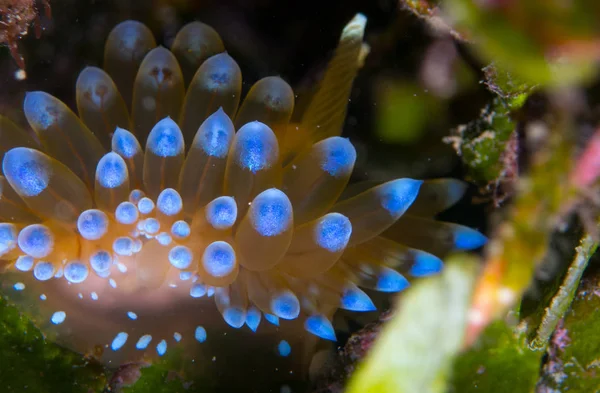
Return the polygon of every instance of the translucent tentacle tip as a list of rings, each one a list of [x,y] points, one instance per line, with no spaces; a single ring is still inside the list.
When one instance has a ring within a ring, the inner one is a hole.
[[[335,332],[333,326],[329,320],[323,315],[312,315],[305,320],[304,326],[305,330],[314,335],[323,339],[332,341],[336,341],[336,337]]]
[[[322,156],[320,164],[322,169],[330,175],[336,177],[347,175],[352,172],[356,158],[356,151],[350,140],[340,137],[331,137],[321,142]]]
[[[115,217],[116,221],[122,224],[129,225],[135,223],[139,217],[139,213],[137,207],[133,203],[129,202],[121,202],[117,207],[115,211]]]
[[[285,290],[277,294],[273,297],[270,304],[271,310],[273,314],[282,319],[291,320],[297,318],[300,312],[300,304],[298,299],[294,293],[288,290]]]
[[[0,223],[0,256],[12,250],[16,247],[17,243],[17,238],[18,234],[17,229],[15,225],[10,223]]]
[[[44,258],[52,252],[54,245],[54,238],[52,232],[47,226],[40,224],[33,224],[22,229],[18,236],[17,241],[21,250],[28,255],[35,258]]]
[[[198,135],[194,142],[195,144],[199,144],[202,149],[207,155],[219,158],[224,158],[227,156],[234,133],[234,127],[228,115],[220,108],[216,112],[207,118],[200,128]]]
[[[260,323],[262,314],[261,313],[256,307],[251,307],[247,310],[246,315],[246,320],[245,322],[248,327],[254,332],[256,332]]]
[[[482,234],[476,230],[466,227],[460,225],[454,233],[454,244],[457,249],[462,250],[469,250],[476,249],[483,246],[487,243],[488,239]]]
[[[410,285],[407,279],[403,275],[396,271],[392,269],[384,267],[379,273],[377,277],[377,281],[376,285],[374,289],[381,292],[399,292],[405,290]]]
[[[107,272],[110,268],[112,264],[112,258],[110,254],[106,251],[101,250],[94,253],[90,258],[90,264],[93,270],[98,273],[103,273]]]
[[[333,253],[343,250],[348,244],[352,231],[352,226],[349,219],[344,215],[337,213],[330,213],[321,218],[314,232],[316,242],[319,246]]]
[[[227,229],[234,225],[237,218],[237,205],[234,199],[228,196],[223,196],[215,199],[208,204],[205,209],[205,216],[208,223],[216,229],[222,230]]]
[[[91,240],[97,240],[103,237],[107,233],[109,224],[108,217],[103,211],[96,209],[89,209],[80,214],[77,221],[77,228],[80,234],[84,239]]]
[[[405,178],[388,182],[381,186],[378,191],[382,207],[388,211],[392,216],[398,218],[408,209],[415,200],[424,181]]]
[[[260,235],[268,237],[279,235],[287,230],[292,226],[293,218],[293,211],[291,203],[285,193],[277,189],[273,188],[262,192],[253,200],[250,210],[248,213],[252,224],[254,228]]]
[[[224,277],[231,273],[234,269],[236,264],[236,257],[235,252],[231,245],[224,241],[217,241],[210,244],[205,250],[202,259],[202,263],[204,268],[207,273],[214,277]]]
[[[249,170],[253,173],[269,168],[277,159],[279,155],[278,141],[272,130],[266,124],[256,121],[245,124],[240,128],[237,134],[235,143],[236,147],[237,161],[240,166]]]
[[[87,265],[80,262],[71,262],[66,265],[64,269],[64,276],[69,282],[74,283],[80,283],[86,280],[88,276],[89,272]]]
[[[146,148],[151,151],[156,155],[162,157],[173,157],[183,153],[184,149],[184,141],[183,136],[179,127],[170,117],[166,117],[158,122],[153,128],[150,133],[147,140]]]
[[[172,265],[178,269],[187,269],[191,265],[193,260],[193,256],[192,252],[189,248],[185,246],[180,245],[172,248],[169,253],[168,257],[169,261]]]
[[[414,262],[408,273],[415,277],[423,277],[439,273],[443,268],[443,261],[439,258],[431,254],[422,251],[418,251],[414,258]]]
[[[245,310],[239,307],[227,307],[223,312],[223,318],[227,324],[234,328],[241,328],[244,324],[246,320],[246,314]]]
[[[356,286],[351,284],[347,286],[342,295],[339,307],[350,311],[365,312],[377,310],[374,304],[368,295]]]
[[[32,197],[38,195],[48,187],[51,175],[51,171],[46,162],[42,162],[43,154],[36,150],[22,147],[18,147],[10,150],[5,154],[2,165],[2,169],[4,174],[11,185],[20,196]]]
[[[97,165],[96,174],[96,179],[101,186],[105,188],[115,188],[121,186],[128,178],[128,172],[126,163],[120,155],[114,152],[109,152],[101,158]]]
[[[116,153],[126,158],[131,158],[138,153],[141,153],[141,149],[139,143],[134,135],[130,132],[122,128],[117,127],[113,135],[112,140],[112,150]]]
[[[156,205],[158,210],[162,213],[168,216],[173,216],[177,214],[182,210],[183,204],[182,199],[178,192],[171,188],[167,188],[162,191],[158,196]]]
[[[35,91],[26,93],[23,105],[24,112],[27,119],[34,128],[40,128],[44,130],[59,122],[66,109],[56,105],[60,102],[50,94],[40,91]]]

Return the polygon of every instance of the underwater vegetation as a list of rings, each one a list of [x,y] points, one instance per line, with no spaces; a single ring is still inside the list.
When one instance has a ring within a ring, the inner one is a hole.
[[[437,274],[444,268],[441,258],[451,249],[472,250],[486,243],[485,235],[464,226],[436,221],[432,217],[461,199],[466,186],[452,178],[426,181],[402,178],[373,186],[363,183],[348,185],[358,153],[350,141],[340,136],[351,86],[368,50],[362,40],[367,17],[359,13],[347,24],[317,90],[296,123],[291,121],[295,98],[292,88],[280,77],[268,76],[255,83],[242,100],[242,72],[214,29],[197,21],[186,25],[176,35],[170,50],[156,45],[152,32],[138,21],[124,21],[109,33],[104,52],[104,69],[89,66],[80,73],[76,85],[77,115],[57,98],[40,91],[27,92],[22,108],[34,137],[7,118],[1,117],[2,182],[0,248],[4,271],[1,280],[6,298],[28,316],[47,338],[110,367],[160,358],[173,351],[203,373],[212,372],[216,359],[225,358],[234,375],[235,367],[250,367],[258,360],[295,374],[305,374],[318,340],[337,340],[331,317],[339,309],[365,313],[377,308],[363,288],[392,294],[408,288],[410,279]],[[231,343],[255,340],[262,349],[231,362],[238,348]],[[266,366],[255,375],[272,374],[270,384],[287,379]]]

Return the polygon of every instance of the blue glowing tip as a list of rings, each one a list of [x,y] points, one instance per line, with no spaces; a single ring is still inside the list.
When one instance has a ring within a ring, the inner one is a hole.
[[[487,237],[475,230],[464,226],[456,226],[454,232],[454,246],[459,250],[471,250],[479,248],[483,246],[487,243]]]
[[[184,149],[184,139],[179,127],[170,117],[166,117],[158,122],[153,128],[148,136],[146,146],[146,150],[148,150],[160,157],[173,157],[183,153]]]
[[[127,316],[132,320],[137,320],[137,318],[138,318],[136,313],[129,311],[128,313],[127,311]]]
[[[185,246],[179,245],[172,248],[169,253],[168,258],[172,266],[179,269],[184,269],[188,268],[191,264],[193,259],[193,255],[190,249]]]
[[[271,312],[276,316],[282,319],[289,320],[297,318],[300,312],[300,304],[298,299],[294,293],[288,290],[284,290],[279,293],[272,298],[270,304]]]
[[[236,135],[234,143],[234,150],[239,166],[248,170],[255,174],[259,171],[267,169],[278,160],[279,153],[278,142],[276,137],[272,130],[266,125],[258,121],[254,121],[246,124],[239,129]]]
[[[55,269],[52,263],[44,261],[40,261],[34,266],[33,274],[36,279],[40,281],[45,281],[51,279],[55,273]]]
[[[90,256],[90,264],[92,268],[95,272],[100,273],[107,272],[110,268],[112,264],[112,256],[107,251],[101,250],[96,252]]]
[[[77,229],[82,237],[87,240],[97,240],[102,238],[107,232],[109,223],[108,216],[103,211],[96,209],[90,209],[81,213],[77,221]]]
[[[17,193],[23,196],[32,197],[38,195],[48,187],[52,169],[48,166],[47,159],[44,154],[36,150],[22,147],[17,147],[8,151],[4,156],[2,167],[3,173],[10,184]]]
[[[17,240],[20,249],[25,253],[35,258],[43,258],[50,254],[54,246],[54,238],[50,230],[47,226],[40,224],[32,224],[22,229],[19,234]]]
[[[25,284],[21,282],[18,282],[13,285],[13,289],[17,291],[21,291],[25,289]]]
[[[119,155],[127,159],[133,158],[136,154],[141,154],[141,147],[136,137],[130,132],[122,128],[117,127],[113,135],[112,140],[112,150]]]
[[[181,239],[188,237],[190,235],[191,231],[189,224],[185,221],[181,220],[174,222],[171,228],[171,234],[175,237]]]
[[[58,325],[64,322],[66,318],[66,313],[63,311],[58,311],[54,313],[53,314],[50,320],[52,324]]]
[[[227,324],[236,329],[241,327],[244,325],[246,318],[246,313],[244,309],[237,307],[227,307],[223,312],[223,318]]]
[[[183,271],[185,272],[180,272],[179,276],[180,280],[185,281],[190,280],[192,278],[193,274],[192,272],[187,272]]]
[[[111,345],[111,349],[114,351],[120,350],[119,349],[124,346],[128,338],[128,334],[125,332],[119,332],[115,337],[112,342]]]
[[[405,178],[403,179],[399,179],[388,182],[376,188],[379,199],[382,207],[389,212],[389,214],[395,218],[399,218],[412,204],[415,200],[419,192],[422,182],[424,181]]]
[[[152,340],[152,336],[148,334],[141,336],[137,343],[136,344],[136,349],[141,350],[145,350],[148,346]]]
[[[312,315],[305,320],[304,327],[306,331],[314,335],[323,339],[332,341],[336,341],[336,337],[334,329],[330,321],[323,315]]]
[[[235,252],[231,245],[224,241],[217,241],[210,244],[205,250],[202,259],[202,263],[204,268],[207,273],[214,277],[225,277],[233,271],[236,265],[236,257]]]
[[[122,224],[129,225],[133,224],[137,221],[139,217],[139,213],[137,207],[133,203],[129,202],[121,202],[115,210],[115,218],[118,222]]]
[[[110,188],[110,189],[118,187],[125,183],[128,179],[128,171],[126,163],[121,156],[114,152],[109,152],[99,160],[96,170],[96,179],[101,186],[105,188]]]
[[[443,268],[443,261],[439,258],[429,253],[422,251],[418,250],[414,250],[414,263],[409,270],[409,274],[415,277],[423,277],[428,276],[439,273]]]
[[[149,234],[156,234],[160,229],[160,223],[157,219],[153,218],[149,218],[145,220],[144,221],[144,231],[148,233]]]
[[[18,233],[17,229],[15,225],[10,223],[0,223],[0,256],[10,251],[16,247],[17,243],[17,239]]]
[[[170,245],[172,241],[172,236],[165,232],[162,232],[155,237],[156,239],[161,245],[166,246]]]
[[[176,332],[173,335],[173,337],[176,342],[180,342],[182,338],[182,335],[180,333]]]
[[[337,213],[329,213],[322,217],[317,225],[316,225],[314,234],[316,243],[321,247],[333,253],[343,251],[348,244],[352,231],[352,226],[350,220],[344,215]]]
[[[146,194],[142,191],[138,189],[135,189],[130,192],[128,200],[132,203],[136,205],[145,195]]]
[[[219,158],[226,158],[234,135],[234,127],[232,122],[222,108],[220,108],[205,120],[200,127],[194,139],[193,144],[200,147],[207,155]]]
[[[49,94],[41,91],[35,91],[26,93],[23,108],[24,113],[29,123],[41,128],[45,130],[58,123],[61,117],[61,108],[57,108],[56,101],[59,101]]]
[[[291,203],[285,193],[277,189],[273,188],[264,191],[255,197],[248,212],[250,220],[254,228],[260,235],[268,237],[280,235],[291,227],[293,222],[293,211]]]
[[[280,356],[285,357],[289,356],[291,352],[291,347],[289,343],[285,340],[283,340],[279,342],[278,347],[278,352]]]
[[[87,265],[80,262],[70,262],[65,266],[64,271],[64,276],[69,282],[74,283],[80,283],[86,280],[88,276],[89,271]]]
[[[191,287],[190,292],[190,296],[194,298],[199,298],[203,296],[207,293],[207,289],[205,285],[197,283]]]
[[[198,342],[202,343],[206,341],[207,335],[205,328],[201,326],[197,326],[195,330],[195,338]]]
[[[208,204],[205,209],[205,216],[208,223],[216,229],[222,230],[227,229],[234,225],[237,218],[237,205],[233,197],[226,196],[222,196],[215,199]]]
[[[246,320],[245,322],[248,327],[254,332],[256,332],[261,320],[261,311],[257,308],[253,306],[249,307],[246,313]]]
[[[173,216],[179,213],[182,209],[183,204],[182,199],[178,192],[171,188],[167,188],[162,191],[158,197],[156,206],[158,210],[162,213],[167,216]]]
[[[396,271],[392,269],[386,267],[382,267],[377,277],[377,281],[376,285],[374,289],[381,292],[399,292],[405,289],[410,285],[407,279],[403,275]]]
[[[265,313],[264,315],[266,320],[270,323],[276,326],[279,326],[279,318],[276,316],[271,314]]]
[[[118,237],[113,243],[113,250],[117,255],[124,256],[131,256],[133,253],[134,243],[132,239],[128,237]]]
[[[355,285],[353,284],[348,284],[342,295],[340,302],[340,308],[345,309],[350,311],[363,312],[373,311],[377,309],[369,296]]]
[[[320,149],[321,168],[330,175],[334,177],[339,177],[348,175],[352,172],[356,159],[356,151],[353,145],[348,139],[336,136],[328,138],[318,143],[319,151]]]
[[[139,200],[137,207],[140,213],[145,214],[149,214],[153,211],[155,206],[153,201],[149,198],[148,197],[144,197]]]
[[[157,353],[159,356],[163,356],[166,353],[167,349],[167,344],[165,340],[162,340],[157,344],[156,349]]]
[[[34,262],[34,258],[30,257],[32,256],[27,256],[23,255],[18,257],[15,263],[15,268],[21,271],[25,272],[29,271],[33,268]]]

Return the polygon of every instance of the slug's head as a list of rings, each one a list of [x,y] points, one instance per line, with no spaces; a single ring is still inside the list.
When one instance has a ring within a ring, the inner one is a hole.
[[[0,207],[0,255],[8,268],[1,281],[11,286],[10,298],[22,307],[51,338],[112,365],[166,354],[173,346],[191,352],[204,366],[228,346],[239,349],[224,332],[235,327],[245,346],[264,356],[264,343],[273,340],[274,358],[290,357],[289,369],[306,363],[304,349],[293,349],[314,337],[336,340],[331,318],[337,308],[363,312],[376,309],[364,289],[395,293],[407,287],[409,278],[435,274],[443,267],[438,256],[451,248],[471,249],[481,246],[486,238],[472,229],[431,220],[431,216],[455,203],[465,190],[461,183],[446,179],[426,182],[401,178],[366,189],[359,184],[346,190],[357,156],[351,141],[340,137],[351,85],[364,55],[362,39],[366,19],[360,14],[347,25],[318,90],[297,124],[289,124],[294,110],[294,91],[279,76],[258,80],[240,104],[242,73],[213,29],[196,21],[180,30],[170,50],[156,46],[151,32],[139,22],[123,22],[110,33],[106,46],[104,69],[89,67],[80,72],[76,87],[77,115],[55,97],[39,91],[27,94],[23,110],[40,143],[5,118],[0,118],[0,149],[3,154]],[[243,363],[239,356],[227,361]]]

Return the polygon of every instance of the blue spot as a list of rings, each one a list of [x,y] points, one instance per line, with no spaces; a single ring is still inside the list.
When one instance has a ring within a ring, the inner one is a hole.
[[[129,197],[128,199],[130,203],[136,204],[145,196],[144,192],[138,189],[135,189],[130,192]]]
[[[132,320],[137,320],[137,318],[138,318],[136,313],[129,311],[128,313],[127,311],[127,316]]]
[[[177,221],[172,225],[171,230],[172,235],[178,238],[185,238],[189,236],[191,232],[190,226],[189,225],[186,221],[180,220],[178,221]]]
[[[288,290],[284,290],[272,298],[270,304],[271,310],[273,314],[282,319],[290,320],[298,317],[300,310],[300,306],[299,301],[295,294]]]
[[[323,339],[332,341],[336,341],[336,337],[334,329],[330,321],[323,315],[312,315],[305,320],[304,327],[306,331],[314,335]]]
[[[185,281],[186,281],[192,278],[193,275],[192,272],[180,272],[179,276],[180,280]]]
[[[178,192],[171,188],[167,188],[161,192],[157,199],[157,209],[164,214],[168,216],[173,216],[179,213],[182,209],[182,199]]]
[[[63,311],[57,311],[59,312],[55,312],[50,319],[52,324],[58,325],[64,322],[66,318],[66,313]]]
[[[89,209],[80,214],[77,221],[77,228],[80,234],[84,239],[91,240],[98,240],[104,236],[108,230],[108,216],[103,211],[96,209]]]
[[[145,350],[148,346],[152,339],[152,336],[147,334],[140,337],[140,338],[136,344],[136,349],[141,350]]]
[[[113,243],[113,250],[117,255],[124,256],[132,256],[134,244],[132,239],[128,237],[118,237]]]
[[[344,215],[337,213],[329,213],[321,218],[315,229],[315,236],[317,244],[321,247],[333,253],[342,251],[348,244],[352,231],[352,226],[349,219]]]
[[[18,245],[23,252],[35,258],[42,258],[48,255],[52,251],[54,244],[53,236],[49,228],[41,224],[33,224],[22,229],[18,236]]]
[[[191,287],[190,292],[190,296],[194,298],[199,298],[205,295],[207,291],[207,289],[205,285],[201,284],[195,284]]]
[[[208,297],[212,297],[213,296],[215,292],[215,288],[211,286],[210,286],[208,287],[207,288],[207,295]]]
[[[139,214],[138,210],[134,204],[130,202],[121,202],[117,207],[115,211],[115,217],[118,222],[126,225],[130,225],[136,222],[139,218]]]
[[[414,263],[409,270],[409,274],[415,277],[423,277],[439,273],[443,268],[443,261],[439,258],[431,254],[418,250],[414,250]]]
[[[391,181],[375,188],[382,207],[387,210],[392,217],[399,218],[412,204],[418,195],[420,187],[423,182],[424,181],[405,178]]]
[[[45,294],[41,294],[40,297],[41,300],[43,301],[47,300],[47,296]]]
[[[219,108],[216,112],[207,118],[202,124],[194,140],[194,145],[199,144],[202,149],[207,155],[219,158],[224,158],[227,156],[234,133],[234,126],[229,118],[222,108]]]
[[[377,282],[375,288],[377,291],[386,292],[399,292],[405,289],[410,285],[407,279],[403,275],[396,271],[392,269],[386,267],[382,267],[377,277]]]
[[[96,292],[92,292],[90,295],[92,300],[96,301],[97,299],[98,301],[98,296]]]
[[[183,153],[184,147],[184,139],[179,127],[170,117],[166,117],[156,124],[151,131],[147,139],[146,148],[159,157],[173,157]]]
[[[234,225],[237,218],[237,205],[234,199],[228,196],[223,196],[215,199],[208,204],[205,209],[205,216],[209,224],[216,229],[222,230],[227,229]]]
[[[249,213],[250,219],[254,228],[260,235],[268,237],[280,235],[291,227],[293,219],[293,212],[291,203],[285,193],[277,189],[273,188],[262,192],[252,202]]]
[[[285,340],[282,340],[278,345],[278,352],[280,356],[285,357],[289,356],[291,352],[291,347],[289,343]]]
[[[206,341],[207,335],[205,328],[201,326],[197,326],[195,330],[195,338],[198,342],[202,343]]]
[[[372,301],[368,295],[353,284],[349,284],[343,293],[340,303],[340,308],[345,309],[350,311],[365,312],[377,310]]]
[[[130,159],[137,154],[141,154],[141,147],[136,137],[130,132],[122,128],[117,127],[113,135],[112,140],[112,150],[119,155],[125,158]]]
[[[12,187],[20,196],[31,197],[38,195],[48,187],[49,183],[51,170],[48,165],[48,158],[42,153],[36,150],[22,147],[18,147],[10,150],[4,156],[2,168],[5,176]]]
[[[479,248],[483,246],[487,243],[487,237],[475,230],[464,226],[455,226],[454,231],[454,246],[459,250],[471,250]]]
[[[174,338],[176,342],[180,342],[182,338],[182,335],[180,333],[176,332],[173,335]]]
[[[246,313],[246,320],[245,322],[248,327],[254,332],[256,332],[261,320],[261,312],[255,307],[249,307]]]
[[[338,177],[348,175],[352,172],[356,159],[356,151],[351,142],[347,139],[339,137],[331,137],[320,142],[319,145],[322,155],[320,164],[322,169],[330,175],[334,177]]]
[[[278,148],[278,142],[272,130],[264,124],[256,121],[245,124],[239,129],[236,135],[234,151],[236,152],[238,162],[241,167],[249,170],[253,173],[269,168],[278,158],[279,153]]]
[[[74,283],[80,283],[84,281],[88,276],[89,271],[87,265],[79,262],[71,262],[66,265],[64,269],[64,276],[69,282]]]
[[[97,165],[96,174],[96,178],[98,182],[102,187],[112,189],[120,186],[128,180],[128,171],[126,163],[121,156],[113,152],[109,152],[101,158]]]
[[[226,323],[232,327],[237,329],[244,325],[246,317],[245,310],[238,307],[227,307],[223,312],[223,317]]]
[[[270,323],[276,326],[279,326],[279,318],[276,316],[271,314],[265,313],[264,315],[266,320]]]
[[[25,289],[25,284],[21,282],[18,282],[13,285],[14,290],[19,291],[21,291]]]
[[[27,256],[23,255],[18,257],[15,263],[15,267],[19,270],[25,272],[29,271],[33,268],[34,262],[34,258]]]
[[[99,273],[105,272],[109,270],[112,264],[112,256],[107,251],[101,250],[94,253],[90,258],[90,264],[93,270]]]
[[[165,232],[162,232],[155,237],[156,239],[161,245],[166,246],[170,245],[172,241],[172,236]]]
[[[163,356],[166,353],[167,349],[167,344],[165,340],[162,340],[157,344],[156,349],[156,350],[159,356]]]
[[[212,243],[205,249],[202,260],[203,266],[206,272],[212,276],[217,277],[222,277],[226,276],[234,270],[236,263],[236,257],[234,249],[227,242],[221,241],[217,241]]]
[[[208,77],[203,78],[203,82],[208,90],[222,89],[232,81],[236,79],[235,75],[240,72],[239,67],[232,57],[227,54],[228,53],[223,52],[207,59],[202,65],[203,69],[205,67],[208,69],[209,73]]]
[[[153,218],[149,218],[145,220],[144,221],[144,230],[149,234],[153,234],[157,233],[160,229],[160,223],[157,219]]]
[[[57,105],[60,102],[54,97],[47,93],[39,91],[26,93],[23,105],[23,110],[28,121],[31,124],[46,130],[52,126],[56,125],[60,122],[64,109]]]
[[[117,288],[117,285],[115,280],[111,278],[110,280],[109,278],[109,285],[113,288]]]
[[[193,259],[193,255],[191,251],[188,247],[179,245],[172,248],[169,253],[168,257],[170,264],[179,269],[184,269],[188,268],[191,264]]]
[[[111,347],[112,350],[115,351],[119,350],[126,342],[128,338],[128,334],[124,332],[119,332],[115,337],[112,342]]]
[[[147,214],[151,213],[154,209],[155,206],[153,201],[150,198],[144,197],[139,200],[139,201],[137,205],[139,212],[143,214]]]
[[[15,225],[10,223],[0,223],[0,256],[14,249],[17,243],[17,235],[18,237],[17,229]]]

